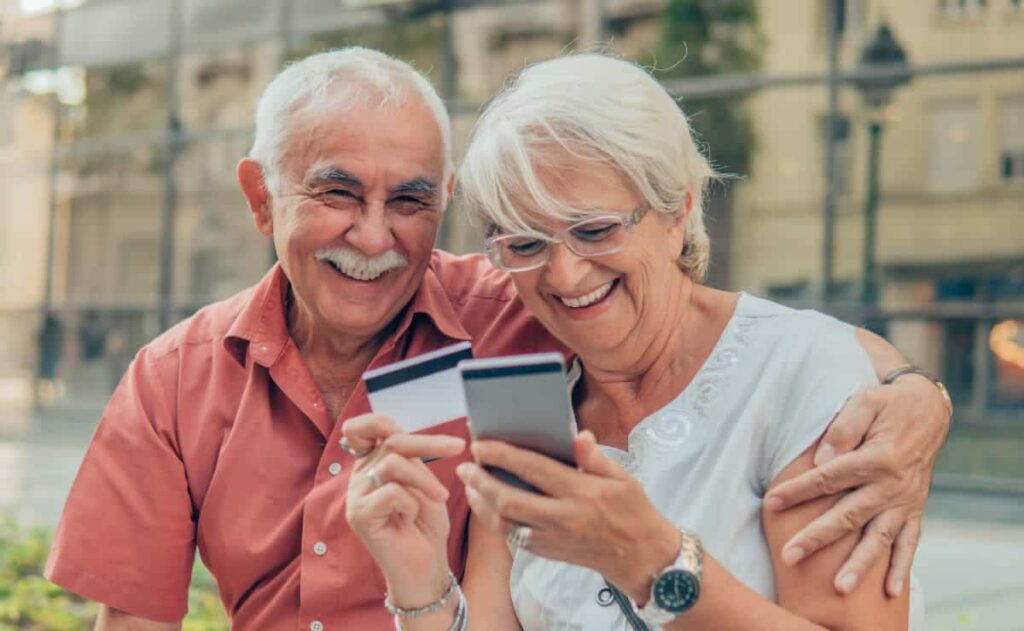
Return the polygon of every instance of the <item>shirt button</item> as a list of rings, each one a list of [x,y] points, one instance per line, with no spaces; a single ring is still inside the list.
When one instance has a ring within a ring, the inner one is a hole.
[[[328,466],[328,471],[332,476],[336,476],[341,473],[342,469],[342,465],[337,462],[333,462]]]
[[[315,620],[310,623],[310,631],[323,631],[324,625],[319,620]]]
[[[327,551],[327,546],[323,541],[319,541],[314,544],[313,548],[313,552],[318,556],[324,556]]]

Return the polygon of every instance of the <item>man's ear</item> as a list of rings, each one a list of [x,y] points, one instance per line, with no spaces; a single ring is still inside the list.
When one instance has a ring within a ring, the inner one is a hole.
[[[447,201],[446,208],[450,204],[454,194],[456,182],[456,178],[454,173],[450,175],[448,180],[446,184],[447,197]]]
[[[237,167],[237,175],[240,186],[246,198],[255,223],[258,230],[265,236],[271,236],[273,232],[273,220],[270,205],[269,192],[265,180],[262,166],[256,161],[250,158],[242,158]]]

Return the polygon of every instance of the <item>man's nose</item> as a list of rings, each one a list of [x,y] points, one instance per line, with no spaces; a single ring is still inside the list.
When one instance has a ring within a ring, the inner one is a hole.
[[[346,240],[366,256],[370,257],[382,254],[393,248],[395,244],[395,240],[387,213],[381,203],[368,203],[357,216],[352,225],[346,234]]]

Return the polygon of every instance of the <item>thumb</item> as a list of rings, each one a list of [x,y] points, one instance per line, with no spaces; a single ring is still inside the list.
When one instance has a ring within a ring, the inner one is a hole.
[[[577,465],[584,472],[603,477],[620,479],[628,476],[624,469],[601,451],[593,434],[588,430],[584,430],[576,436],[574,447]]]

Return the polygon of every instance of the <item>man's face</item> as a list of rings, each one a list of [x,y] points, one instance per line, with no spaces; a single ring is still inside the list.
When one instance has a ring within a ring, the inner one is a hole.
[[[372,336],[382,332],[416,293],[425,271],[443,212],[444,164],[442,137],[435,117],[418,99],[410,98],[406,104],[392,107],[315,105],[293,115],[283,143],[279,189],[270,201],[273,239],[279,260],[292,285],[300,316],[310,315],[313,323],[345,335]]]

